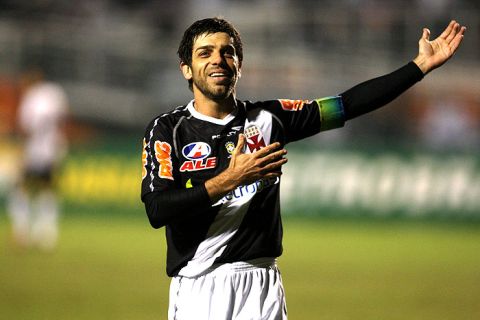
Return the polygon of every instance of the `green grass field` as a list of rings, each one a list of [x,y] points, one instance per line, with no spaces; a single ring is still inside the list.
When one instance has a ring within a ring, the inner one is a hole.
[[[394,221],[386,222],[323,219],[313,220],[288,218],[285,222],[284,254],[279,261],[286,289],[289,319],[299,320],[310,319],[480,319],[480,225]],[[8,223],[4,211],[0,214],[0,319],[166,319],[169,281],[165,274],[165,252],[164,231],[150,229],[146,218],[113,218],[106,214],[93,218],[86,215],[62,219],[60,245],[54,253],[46,254],[33,250],[21,252],[12,249],[7,243]]]

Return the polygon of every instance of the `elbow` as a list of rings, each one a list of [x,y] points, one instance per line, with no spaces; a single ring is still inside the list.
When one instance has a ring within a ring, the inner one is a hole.
[[[154,229],[158,229],[168,224],[168,222],[166,218],[156,207],[157,206],[153,206],[149,208],[147,208],[147,214],[150,224]]]
[[[166,224],[166,222],[162,221],[162,219],[152,217],[148,216],[150,224],[154,229],[158,229],[165,226]]]
[[[166,225],[163,224],[150,221],[150,226],[151,224],[152,228],[156,229],[160,229],[162,227]]]
[[[151,198],[146,201],[145,202],[145,210],[150,224],[154,229],[158,229],[166,225],[168,222],[164,212],[159,207],[158,202],[153,198]]]

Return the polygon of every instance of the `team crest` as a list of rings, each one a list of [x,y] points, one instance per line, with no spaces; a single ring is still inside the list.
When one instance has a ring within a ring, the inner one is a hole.
[[[266,146],[263,136],[261,132],[258,128],[258,127],[253,125],[247,128],[246,128],[244,133],[246,138],[246,142],[249,150],[252,153]]]
[[[235,149],[235,144],[232,142],[227,142],[225,145],[226,149],[229,154],[232,154]]]

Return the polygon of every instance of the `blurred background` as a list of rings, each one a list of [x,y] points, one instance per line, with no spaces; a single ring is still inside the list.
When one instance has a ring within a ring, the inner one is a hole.
[[[146,125],[154,116],[190,101],[191,93],[179,70],[176,49],[185,29],[195,20],[218,15],[232,22],[242,34],[245,57],[237,94],[240,99],[253,100],[282,98],[309,99],[339,94],[358,83],[397,69],[415,57],[423,27],[429,27],[435,39],[452,18],[467,26],[466,38],[455,57],[385,108],[348,123],[344,128],[324,133],[289,147],[290,160],[282,182],[282,200],[286,229],[284,271],[292,319],[313,319],[327,317],[334,319],[378,318],[387,319],[479,319],[480,309],[473,298],[480,294],[479,252],[480,184],[480,3],[472,0],[337,0],[333,1],[237,0],[156,1],[152,0],[34,0],[28,1],[0,0],[0,229],[5,239],[0,259],[0,317],[15,319],[136,319],[165,318],[168,282],[163,270],[165,250],[163,232],[150,230],[139,197],[141,170],[141,143]],[[7,207],[12,191],[21,179],[24,140],[19,123],[19,109],[26,91],[26,80],[33,67],[61,88],[68,102],[68,115],[64,129],[68,148],[57,176],[60,205],[60,235],[57,248],[47,258],[33,249],[19,250],[11,243]],[[310,279],[299,278],[299,260],[308,274],[324,272],[314,289]],[[392,312],[401,304],[411,313]],[[107,302],[98,303],[105,296],[113,297]]]

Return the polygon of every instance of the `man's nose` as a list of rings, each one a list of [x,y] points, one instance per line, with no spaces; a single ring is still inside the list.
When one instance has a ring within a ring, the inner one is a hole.
[[[221,52],[213,52],[211,55],[211,63],[216,64],[221,64],[223,60],[223,54],[222,56]]]

